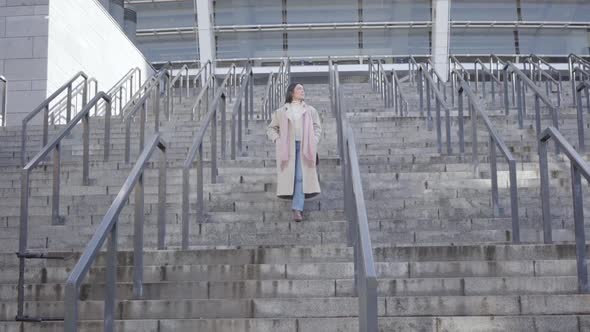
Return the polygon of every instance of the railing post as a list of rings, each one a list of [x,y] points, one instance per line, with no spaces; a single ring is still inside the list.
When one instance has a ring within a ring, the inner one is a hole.
[[[165,249],[166,223],[165,209],[166,207],[166,173],[167,163],[166,152],[165,148],[160,150],[159,157],[159,166],[158,189],[158,249],[160,250]]]
[[[505,115],[509,115],[509,104],[508,87],[509,83],[508,82],[508,75],[504,75],[504,85],[503,83],[504,89],[504,101],[505,111]]]
[[[219,102],[219,104],[221,115],[221,149],[220,153],[223,160],[227,160],[226,149],[227,140],[226,131],[226,102],[225,98],[221,98]],[[235,102],[240,102],[238,101],[237,100],[237,96],[234,96]]]
[[[497,167],[496,144],[494,140],[493,136],[490,135],[489,143],[490,165],[491,178],[492,202],[492,208],[494,217],[500,216],[500,211],[498,195]]]
[[[233,115],[230,118],[230,159],[235,161],[236,157],[236,121]],[[238,113],[238,117],[242,116],[241,115],[241,110],[239,110]]]
[[[67,114],[66,112],[67,123],[69,123],[71,119],[72,101],[72,84],[71,82],[68,86],[67,91]]]
[[[125,155],[124,157],[125,163],[129,163],[130,159],[130,151],[131,133],[130,135],[131,127],[131,123],[130,119],[126,119],[125,122]]]
[[[217,120],[218,114],[220,107],[219,102],[216,106],[216,110],[212,116],[210,134],[211,132],[211,139],[210,137],[211,143],[210,155],[211,161],[211,183],[213,184],[217,183]],[[221,94],[221,98],[225,98],[225,94]]]
[[[552,244],[552,230],[550,209],[549,190],[548,162],[547,157],[547,142],[543,140],[538,140],[539,166],[540,173],[541,193],[541,203],[543,220],[543,224],[544,244]]]
[[[56,145],[53,151],[53,173],[52,196],[52,225],[57,225],[61,224],[59,213],[60,187],[60,165],[61,143]],[[87,180],[83,180],[83,182],[85,185]]]
[[[249,87],[249,101],[245,101],[249,103],[249,108],[251,115],[250,117],[253,121],[254,119],[254,75],[252,71],[251,74],[249,82],[248,81]]]
[[[17,294],[17,316],[21,318],[24,314],[24,288],[25,266],[25,257],[22,255],[26,254],[27,249],[28,231],[28,220],[29,184],[29,170],[23,169],[21,172],[21,183],[20,212],[19,247],[19,276]]]
[[[204,218],[204,208],[203,177],[203,161],[204,157],[203,152],[203,146],[202,144],[198,146],[197,165],[197,198],[196,223],[202,223]]]
[[[105,162],[109,160],[110,152],[110,122],[112,110],[112,100],[105,102],[105,120],[104,118],[105,123],[104,144],[104,160]]]
[[[144,214],[144,173],[143,169],[137,181],[134,194],[135,198],[134,247],[133,285],[133,293],[134,299],[141,299],[143,296],[143,242]]]
[[[577,101],[576,105],[577,113],[577,119],[578,139],[579,144],[578,148],[580,152],[585,152],[584,130],[583,111],[581,93],[581,91],[577,91],[577,95],[576,97]]]
[[[78,330],[77,326],[78,322],[78,293],[77,284],[68,282],[66,285],[65,290],[64,303],[69,304],[64,307],[65,314],[64,321],[64,331],[69,332],[77,332]]]
[[[189,204],[190,192],[189,194],[190,186],[190,166],[188,167],[184,166],[182,173],[183,176],[182,189],[182,235],[181,246],[183,250],[188,249],[189,225]]]
[[[107,260],[106,264],[105,287],[104,314],[104,331],[109,331],[111,332],[115,330],[115,321],[114,323],[115,315],[116,300],[117,274],[117,250],[118,252],[117,243],[117,232],[118,224],[115,220],[111,230],[107,246]]]
[[[89,122],[89,113],[85,114],[82,119],[83,129],[83,174],[82,172],[83,181],[82,181],[85,186],[89,185],[89,144],[90,136],[89,138],[90,133]]]
[[[512,229],[512,233],[513,243],[520,244],[520,230],[519,223],[518,200],[517,182],[516,169],[516,160],[509,160],[509,166],[510,188],[511,210]]]
[[[571,163],[572,190],[575,230],[576,254],[577,267],[578,285],[579,293],[588,293],[590,290],[588,283],[588,278],[586,252],[586,241],[584,225],[583,196],[580,173],[577,167],[574,163]]]
[[[435,103],[436,121],[436,125],[437,145],[437,152],[442,155],[442,138],[441,117],[440,104],[439,99],[435,98]]]
[[[523,99],[525,98],[523,88],[519,79],[518,82],[515,82],[517,89],[517,111],[518,123],[519,129],[523,129]],[[537,134],[539,134],[539,131],[537,131]],[[537,129],[540,129],[540,125],[539,128]]]
[[[237,127],[238,133],[238,140],[237,138],[238,144],[238,150],[240,153],[241,155],[242,151],[243,132],[242,119],[242,113],[243,107],[242,109],[242,104],[239,105],[238,116],[238,129]],[[232,144],[234,145],[235,144],[235,140]],[[235,158],[235,153],[234,155],[234,160]]]
[[[446,134],[446,138],[447,154],[450,155],[452,154],[451,137],[451,125],[450,112],[449,108],[445,105],[443,105],[445,110],[445,114]],[[440,106],[440,101],[439,104]]]
[[[430,132],[433,128],[432,118],[431,107],[431,88],[427,81],[425,82],[426,86],[426,102],[427,114],[426,118],[427,128]],[[421,93],[421,97],[422,99],[422,95]]]
[[[477,128],[477,120],[478,116],[472,103],[475,102],[468,96],[468,101],[470,113],[471,123],[472,130],[471,131],[472,156],[473,172],[474,176],[478,177],[479,167],[478,145]]]
[[[252,83],[246,78],[247,82],[245,87],[243,88],[244,90],[244,99],[240,96],[239,100],[236,100],[236,102],[240,103],[240,108],[242,108],[242,104],[243,105],[244,115],[245,124],[245,128],[249,128],[249,117],[252,116],[252,121],[253,119],[253,114],[250,113],[250,105],[249,101],[250,97],[250,89],[249,85]],[[241,109],[240,110],[239,112],[241,113]]]
[[[460,87],[458,93],[458,119],[459,133],[459,137],[460,153],[461,159],[463,159],[465,150],[464,124],[463,98],[463,94],[464,90],[463,87]]]
[[[43,115],[43,132],[42,143],[42,147],[46,145],[48,141],[48,134],[49,118],[48,120],[49,114],[49,104],[48,104],[44,106]],[[24,136],[27,133],[23,133]]]
[[[423,76],[422,78],[423,73],[421,68],[419,68],[418,71],[418,88],[420,103],[420,116],[422,116],[424,115],[423,92]],[[430,117],[427,118],[427,124],[428,122]]]

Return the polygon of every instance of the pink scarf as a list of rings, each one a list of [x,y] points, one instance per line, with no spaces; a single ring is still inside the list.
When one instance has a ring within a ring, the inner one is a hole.
[[[301,103],[304,109],[302,116],[302,125],[303,129],[302,144],[303,159],[307,162],[310,167],[314,167],[316,160],[316,145],[312,118],[308,111],[305,103]],[[289,144],[290,136],[290,127],[288,123],[288,118],[286,114],[284,114],[279,124],[280,139],[281,157],[280,155],[281,170],[284,170],[288,166],[290,155],[290,148]]]

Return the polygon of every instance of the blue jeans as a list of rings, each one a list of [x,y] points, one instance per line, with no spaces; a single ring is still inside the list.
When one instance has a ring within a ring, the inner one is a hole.
[[[302,171],[301,158],[301,142],[296,140],[296,147],[295,168],[294,189],[293,193],[292,208],[294,210],[303,211],[304,205],[303,179]]]

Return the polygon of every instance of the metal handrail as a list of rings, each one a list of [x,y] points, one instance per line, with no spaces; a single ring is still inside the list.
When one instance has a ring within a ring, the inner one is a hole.
[[[541,83],[543,78],[546,78],[545,82],[546,94],[548,95],[552,92],[556,93],[557,97],[558,106],[561,106],[561,92],[562,90],[561,81],[556,80],[552,75],[548,73],[537,63],[533,61],[530,56],[523,61],[524,71],[527,72],[527,64],[531,65],[531,68],[529,68],[529,75],[532,81],[535,82]],[[556,86],[556,91],[553,91],[550,87],[550,82]]]
[[[242,152],[243,131],[242,122],[242,109],[244,112],[244,127],[248,129],[248,119],[253,115],[250,102],[253,98],[253,86],[254,84],[252,67],[248,64],[245,71],[239,92],[238,92],[236,101],[234,104],[230,119],[231,123],[230,144],[231,149],[230,156],[231,160],[236,160],[236,144],[241,154]],[[236,142],[236,128],[237,130],[237,145]],[[236,120],[237,122],[237,129],[236,126]]]
[[[547,66],[548,70],[555,74],[558,78],[559,83],[561,86],[562,79],[560,71],[557,69],[546,60],[543,58],[535,54],[531,53],[528,58],[530,61],[535,62],[538,64],[540,69],[542,69],[541,65],[543,65]]]
[[[332,112],[336,115],[338,138],[338,146],[341,163],[341,171],[344,184],[344,201],[345,213],[348,224],[347,241],[349,246],[353,246],[355,286],[358,295],[359,311],[359,331],[376,332],[378,328],[377,285],[377,275],[375,269],[372,244],[370,234],[357,152],[352,128],[348,122],[345,112],[342,106],[342,94],[337,66],[329,60],[330,95]]]
[[[590,80],[584,81],[576,87],[576,94],[577,100],[576,104],[577,118],[578,142],[578,148],[580,152],[586,152],[585,146],[584,123],[583,116],[582,93],[582,89],[585,93],[588,111],[590,114]]]
[[[265,93],[263,97],[262,106],[262,119],[270,121],[271,117],[272,108],[271,101],[272,98],[271,93],[271,88],[274,72],[271,71],[269,74],[266,87],[264,91],[265,91]]]
[[[118,234],[118,224],[119,216],[127,202],[133,190],[135,190],[134,252],[133,265],[133,297],[139,299],[143,297],[143,257],[144,243],[143,239],[144,227],[144,173],[149,160],[156,146],[159,150],[158,215],[158,249],[164,249],[165,235],[166,176],[166,144],[161,138],[159,133],[156,133],[136,162],[129,175],[123,184],[121,189],[112,203],[72,271],[68,277],[65,287],[65,296],[64,303],[65,313],[64,330],[68,332],[78,331],[78,307],[79,289],[91,266],[99,255],[100,250],[107,239],[109,240],[107,244],[105,280],[104,315],[104,331],[114,331],[114,324],[116,305]]]
[[[586,75],[586,79],[590,79],[590,76],[586,74],[590,71],[590,62],[572,53],[568,57],[568,68],[569,76],[572,87],[572,96],[574,105],[577,103],[576,96],[575,82],[577,81],[577,77],[576,73],[580,73]],[[582,80],[585,80],[582,75]]]
[[[523,115],[526,109],[526,105],[525,102],[526,96],[524,87],[527,86],[535,94],[535,133],[540,136],[541,130],[540,101],[542,101],[551,111],[553,125],[555,128],[559,128],[559,107],[553,105],[553,104],[545,94],[541,91],[537,85],[528,78],[526,74],[510,62],[507,62],[504,68],[504,77],[507,77],[511,73],[515,74],[514,84],[516,85],[517,95],[518,124],[520,129],[523,129]],[[504,88],[505,114],[509,115],[509,106],[507,93],[508,89],[508,82],[504,79]],[[559,147],[556,142],[556,150],[559,154]]]
[[[369,81],[373,90],[379,93],[384,101],[384,107],[386,108],[392,106],[391,99],[392,88],[391,87],[391,83],[384,70],[382,65],[381,60],[373,60],[373,58],[369,58],[368,65]]]
[[[105,92],[99,92],[59,133],[31,160],[24,167],[21,174],[20,219],[19,250],[18,255],[19,263],[18,301],[17,320],[24,317],[24,286],[25,258],[39,258],[30,256],[27,251],[28,229],[28,211],[30,176],[32,170],[42,162],[51,151],[53,151],[53,179],[52,202],[52,211],[51,218],[52,224],[62,224],[59,214],[60,178],[60,167],[61,141],[81,120],[83,124],[83,152],[82,181],[83,185],[88,185],[89,181],[89,136],[90,126],[89,122],[91,109],[101,100],[105,100],[107,106],[107,110],[105,118],[104,141],[104,161],[108,161],[110,148],[110,111],[111,99]]]
[[[490,79],[490,86],[492,98],[492,104],[495,105],[496,101],[496,91],[495,87],[494,82],[501,86],[502,82],[497,78],[496,78],[491,70],[487,68],[485,64],[478,58],[474,63],[475,73],[475,93],[479,93],[479,70],[478,65],[480,66],[483,72],[487,74]],[[482,93],[484,100],[486,97],[486,86],[485,81],[482,77]]]
[[[553,138],[562,149],[570,161],[571,168],[572,198],[573,202],[575,234],[578,288],[579,293],[586,293],[590,292],[590,287],[588,281],[587,263],[586,254],[586,239],[584,227],[583,195],[582,191],[581,176],[590,182],[590,166],[562,135],[557,128],[551,127],[547,127],[539,136],[539,163],[540,173],[543,226],[544,243],[548,244],[552,243],[552,230],[550,208],[548,163],[547,150],[548,141]]]
[[[419,73],[420,77],[419,81],[420,86],[422,82],[426,82],[425,86],[427,110],[427,119],[428,129],[432,130],[431,99],[431,92],[434,96],[435,101],[437,142],[437,149],[438,153],[442,153],[442,140],[441,117],[441,107],[444,108],[445,116],[446,138],[446,142],[447,154],[452,154],[451,137],[451,127],[450,110],[439,90],[437,89],[433,79],[428,71],[423,64],[419,64]],[[421,103],[419,104],[423,105],[423,100],[422,86],[419,87]],[[459,117],[460,128],[462,128],[463,117]]]
[[[198,120],[202,119],[202,111],[201,113],[202,108],[203,100],[205,100],[205,109],[208,110],[209,97],[209,93],[210,89],[212,90],[215,83],[215,76],[211,75],[207,79],[204,86],[199,93],[196,98],[192,108],[191,117],[191,121],[195,121],[195,113],[198,112]]]
[[[221,154],[225,160],[226,126],[226,112],[228,88],[228,82],[232,74],[232,68],[230,68],[220,86],[216,88],[216,92],[213,99],[208,105],[208,112],[205,118],[201,121],[199,129],[196,135],[194,136],[193,141],[183,165],[183,187],[182,210],[182,248],[187,249],[189,245],[189,238],[190,234],[189,223],[189,193],[190,183],[189,172],[198,153],[197,164],[197,223],[202,222],[204,206],[203,199],[203,142],[206,131],[210,125],[211,163],[211,183],[216,183],[218,174],[217,163],[217,131],[218,113],[221,113]]]
[[[185,64],[173,78],[171,78],[170,84],[170,88],[172,89],[175,85],[178,80],[180,80],[180,90],[178,102],[182,102],[182,97],[184,85],[185,80],[186,80],[186,97],[188,98],[190,94],[190,87],[189,70],[188,65]],[[174,105],[173,98],[169,98],[170,106],[169,107],[170,113],[174,113]],[[184,79],[182,79],[183,73],[186,73],[186,79]],[[174,90],[169,90],[171,92]]]
[[[26,162],[26,146],[27,124],[39,113],[43,110],[43,129],[42,146],[47,145],[48,136],[49,114],[49,104],[64,91],[67,90],[68,102],[66,119],[68,123],[71,118],[71,110],[72,88],[73,83],[79,78],[82,77],[84,81],[88,81],[88,76],[84,72],[80,71],[51,95],[32,111],[23,118],[21,132],[21,165],[24,166]],[[86,106],[87,91],[83,93],[83,106]]]
[[[450,69],[450,72],[457,69],[457,67],[462,71],[469,81],[471,80],[471,76],[468,71],[456,57],[455,55],[449,55],[449,59],[450,61],[449,66],[453,68]]]
[[[449,75],[451,86],[452,91],[451,98],[451,104],[454,108],[455,104],[455,94],[457,90],[456,88],[457,84],[457,79],[456,75],[461,75],[466,78],[467,81],[471,81],[471,76],[469,72],[462,64],[454,55],[449,55]],[[457,66],[461,70],[459,71],[457,70]]]
[[[415,83],[416,69],[420,66],[413,55],[410,55],[408,61],[408,70],[411,84],[414,85]]]
[[[117,109],[116,104],[115,104],[111,111],[112,115],[119,115],[123,116],[123,110],[129,101],[133,100],[134,95],[133,82],[135,77],[138,77],[137,87],[139,90],[142,83],[141,77],[142,77],[140,68],[136,67],[131,69],[115,84],[107,92],[108,95],[111,96],[114,101],[119,94],[119,104]],[[127,103],[123,103],[123,91],[127,89],[125,88],[128,82],[129,84],[129,99]]]
[[[436,69],[434,65],[430,59],[427,59],[426,64],[427,69],[429,69],[430,73],[436,77],[437,79],[437,87],[440,91],[440,85],[442,81],[443,91],[445,102],[447,99],[447,88],[445,84],[445,80],[442,79],[442,77]]]
[[[54,106],[50,108],[49,113],[49,123],[53,125],[58,124],[59,120],[63,120],[63,123],[67,123],[67,117],[63,114],[67,111],[68,103],[68,96],[66,95],[61,98]],[[89,78],[88,80],[80,82],[79,84],[72,89],[71,99],[75,99],[79,95],[83,95],[86,88],[88,92],[91,91],[90,87],[94,82],[94,96],[98,91],[98,81],[94,78]],[[71,115],[74,116],[77,114],[78,104],[74,105],[72,102],[71,107]],[[88,95],[86,98],[90,98],[92,96]]]
[[[508,79],[506,77],[502,77],[503,69],[506,64],[507,63],[498,56],[494,54],[490,54],[490,70],[494,71],[493,64],[493,60],[495,60],[496,69],[497,77],[500,81]],[[516,104],[516,88],[515,84],[512,84],[512,105],[515,106]],[[511,76],[512,81],[513,83],[516,79],[515,75],[513,72]]]
[[[201,66],[201,67],[198,71],[193,80],[193,87],[197,88],[197,82],[201,77],[204,73],[205,75],[201,82],[208,81],[210,76],[212,76],[212,64],[211,60],[207,60],[207,61],[204,66]]]
[[[394,97],[393,98],[393,103],[395,108],[395,112],[401,116],[408,115],[409,104],[401,87],[401,83],[396,71],[392,69],[391,73],[393,78],[392,82],[393,92]],[[402,106],[400,108],[400,102]]]
[[[458,95],[458,109],[459,117],[463,118],[463,94],[467,95],[468,107],[472,126],[471,135],[472,139],[471,143],[472,147],[472,162],[475,176],[479,173],[479,158],[478,147],[477,124],[478,115],[483,121],[490,136],[489,147],[489,155],[491,175],[492,197],[492,205],[494,216],[500,216],[500,211],[497,174],[497,165],[496,146],[508,161],[509,169],[512,230],[512,239],[514,243],[520,243],[520,233],[518,209],[517,175],[516,170],[516,160],[505,143],[497,133],[492,123],[485,112],[481,108],[478,102],[478,99],[472,91],[470,85],[463,79],[461,74],[457,72],[456,74],[459,80]],[[464,132],[461,125],[459,132],[461,145],[464,145]]]
[[[0,115],[2,118],[0,122],[0,126],[2,127],[6,126],[7,96],[7,88],[8,84],[7,79],[3,76],[0,75],[0,79],[3,83],[2,90],[1,88],[0,96],[2,101],[0,105]]]

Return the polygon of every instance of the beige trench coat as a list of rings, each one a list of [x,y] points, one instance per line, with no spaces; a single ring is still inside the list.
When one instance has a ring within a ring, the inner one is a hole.
[[[267,129],[267,135],[270,140],[274,142],[275,146],[277,165],[277,196],[287,199],[293,197],[294,184],[296,147],[295,142],[294,121],[287,115],[287,111],[292,104],[287,103],[272,113],[272,119]],[[317,196],[320,192],[320,187],[318,179],[317,170],[315,166],[311,166],[306,163],[302,162],[303,186],[303,191],[306,198]],[[281,134],[279,124],[284,116],[288,116],[289,134],[290,155],[288,167],[281,171],[280,162],[280,147],[279,138]],[[311,112],[316,143],[318,145],[322,130],[320,118],[316,109],[304,103],[304,112]],[[303,160],[302,154],[300,160]]]

